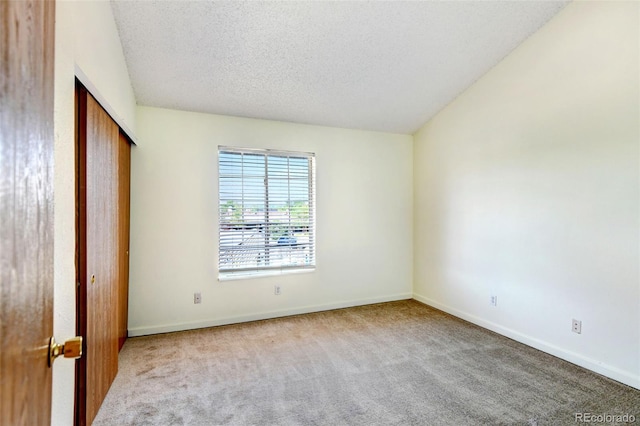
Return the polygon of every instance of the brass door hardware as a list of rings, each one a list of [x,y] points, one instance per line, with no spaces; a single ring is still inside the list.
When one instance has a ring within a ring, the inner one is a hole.
[[[62,355],[66,358],[70,358],[77,359],[82,356],[82,337],[77,336],[67,340],[64,344],[58,344],[53,337],[50,338],[49,347],[48,365],[51,367],[54,360],[58,357]]]

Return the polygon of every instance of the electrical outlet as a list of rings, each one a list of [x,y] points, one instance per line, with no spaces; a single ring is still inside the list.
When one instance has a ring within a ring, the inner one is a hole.
[[[490,305],[496,307],[497,307],[497,296],[495,295],[491,295],[490,300]]]
[[[202,300],[201,297],[201,293],[197,292],[195,293],[194,294],[194,304],[200,304]]]
[[[281,286],[279,285],[275,285],[274,288],[274,294],[277,295],[281,295]]]
[[[582,325],[580,320],[573,319],[572,322],[572,330],[574,333],[581,334],[581,325]]]

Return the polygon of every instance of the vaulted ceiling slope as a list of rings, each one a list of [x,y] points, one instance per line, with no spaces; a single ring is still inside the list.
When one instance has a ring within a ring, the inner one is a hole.
[[[568,1],[323,1],[273,2],[251,1],[115,1],[111,3],[137,102],[143,105],[227,115],[398,133],[411,134],[564,7]]]

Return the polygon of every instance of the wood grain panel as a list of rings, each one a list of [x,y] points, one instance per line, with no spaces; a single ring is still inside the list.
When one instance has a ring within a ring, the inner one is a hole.
[[[119,241],[118,220],[119,186],[118,182],[119,128],[93,97],[85,92],[79,108],[86,107],[85,128],[80,130],[80,143],[84,149],[80,149],[80,175],[84,182],[80,184],[80,209],[85,218],[79,222],[85,229],[80,231],[80,258],[84,265],[80,283],[86,297],[83,320],[86,352],[84,366],[84,405],[85,413],[78,418],[79,424],[91,424],[116,375],[118,366],[118,296],[120,273],[118,258]]]
[[[130,164],[131,146],[128,138],[120,131],[119,144],[118,173],[118,193],[119,197],[118,208],[118,223],[117,227],[119,232],[118,252],[119,258],[118,263],[119,271],[118,310],[118,348],[121,349],[127,337],[128,329],[128,303],[129,281],[129,260],[130,208]]]
[[[3,1],[0,5],[0,289],[0,408],[0,425],[50,425],[51,397],[51,372],[47,364],[47,351],[48,339],[52,334],[53,264],[53,96],[54,2],[32,1],[11,2]]]

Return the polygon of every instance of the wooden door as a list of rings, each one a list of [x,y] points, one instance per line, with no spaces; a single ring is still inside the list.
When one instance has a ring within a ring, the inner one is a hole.
[[[0,341],[0,425],[49,425],[51,416],[51,370],[48,366],[48,341],[52,334],[53,312],[53,100],[54,2],[32,1],[1,1],[0,6],[0,120]]]
[[[128,317],[129,261],[130,209],[130,165],[131,145],[129,140],[125,134],[121,131],[119,136],[118,181],[119,186],[118,193],[119,197],[118,210],[118,222],[117,226],[119,230],[118,252],[119,282],[117,316],[118,314],[118,349],[120,350],[124,344],[128,334]]]
[[[120,202],[118,164],[120,152],[120,131],[118,126],[91,95],[80,85],[77,91],[78,125],[78,276],[79,280],[78,299],[78,332],[85,337],[85,355],[78,364],[76,383],[76,424],[91,424],[97,413],[116,375],[118,367],[118,310],[121,269],[119,265],[119,252],[121,236],[118,208]]]

